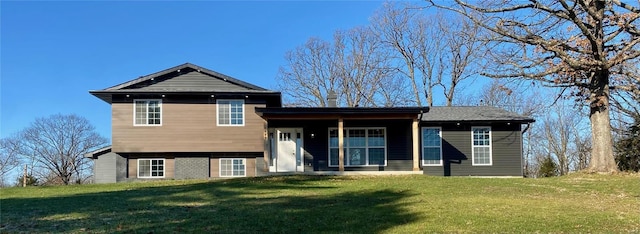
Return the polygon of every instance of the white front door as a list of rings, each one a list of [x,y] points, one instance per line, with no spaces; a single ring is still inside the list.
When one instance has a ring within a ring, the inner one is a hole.
[[[292,172],[299,171],[298,168],[302,168],[302,133],[301,129],[277,129],[277,147],[276,168],[276,172]]]

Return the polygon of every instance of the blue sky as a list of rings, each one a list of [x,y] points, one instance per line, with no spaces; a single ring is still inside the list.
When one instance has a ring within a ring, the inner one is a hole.
[[[0,75],[1,79],[0,112],[0,137],[6,137],[26,127],[37,117],[46,117],[53,114],[75,114],[88,118],[102,136],[111,138],[110,105],[89,94],[88,90],[101,89],[187,62],[196,64],[266,88],[275,88],[275,77],[280,65],[284,65],[284,53],[302,44],[310,37],[330,38],[334,31],[367,24],[369,16],[382,5],[382,1],[320,2],[265,2],[261,1],[241,2],[75,2],[24,2],[2,1],[0,5]]]

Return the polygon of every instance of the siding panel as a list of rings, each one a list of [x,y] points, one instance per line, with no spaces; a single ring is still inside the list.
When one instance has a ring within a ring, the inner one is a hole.
[[[114,152],[243,152],[263,152],[263,139],[265,128],[265,122],[254,111],[254,107],[264,107],[264,104],[245,104],[244,110],[245,116],[245,126],[217,126],[216,104],[193,104],[162,102],[162,126],[133,126],[133,103],[112,103],[112,136],[113,142],[112,146]]]
[[[511,125],[504,123],[496,123],[494,124],[475,124],[473,125],[465,124],[458,126],[451,124],[446,124],[442,125],[443,147],[443,154],[444,166],[423,166],[423,170],[424,174],[433,175],[456,176],[522,176],[521,132],[519,124]],[[492,166],[472,166],[471,126],[491,126],[492,150]]]
[[[255,177],[256,175],[256,158],[246,158],[246,167],[245,165],[246,175],[248,177]]]
[[[117,182],[116,175],[117,171],[116,165],[117,166],[116,160],[117,154],[112,152],[110,152],[105,154],[101,155],[96,159],[94,161],[94,173],[95,183],[113,183]]]
[[[210,167],[211,167],[210,171],[211,173],[211,177],[220,177],[219,166],[219,158],[211,158],[210,161]]]

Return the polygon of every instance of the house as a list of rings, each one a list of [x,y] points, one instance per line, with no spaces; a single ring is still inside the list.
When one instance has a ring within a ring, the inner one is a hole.
[[[522,133],[533,119],[492,107],[483,106],[465,107],[393,107],[389,108],[337,107],[335,94],[329,95],[330,107],[282,107],[281,93],[262,88],[199,66],[187,63],[104,89],[89,92],[110,104],[112,111],[112,145],[85,155],[94,160],[96,182],[115,182],[139,179],[173,178],[177,179],[258,176],[285,173],[334,174],[383,173],[400,174],[405,173],[450,176],[522,176]]]

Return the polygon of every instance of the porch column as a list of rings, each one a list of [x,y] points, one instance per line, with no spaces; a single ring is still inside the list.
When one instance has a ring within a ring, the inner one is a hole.
[[[264,171],[262,172],[268,172],[269,170],[269,156],[271,152],[270,151],[271,146],[269,140],[268,123],[265,119],[264,124],[264,152],[263,157],[264,165],[262,170]]]
[[[339,171],[344,171],[344,137],[343,128],[344,130],[343,122],[343,118],[339,118],[338,121],[338,135],[339,153],[338,151],[339,159]]]
[[[420,170],[419,165],[420,152],[419,141],[419,124],[418,119],[414,119],[412,125],[412,144],[413,148],[412,152],[413,158],[413,171],[418,171]]]

